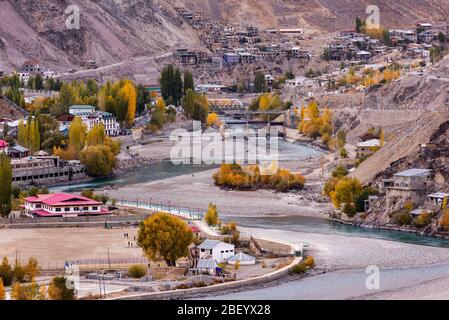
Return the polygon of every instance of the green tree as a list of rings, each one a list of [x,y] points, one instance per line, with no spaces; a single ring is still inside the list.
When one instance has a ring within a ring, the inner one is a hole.
[[[12,169],[9,157],[4,154],[0,154],[0,216],[5,217],[9,215],[11,211],[12,207],[11,203],[12,187]]]
[[[143,85],[139,84],[137,87],[137,110],[136,110],[139,115],[143,113],[147,107],[145,106],[151,102],[151,96],[149,92]]]
[[[356,17],[356,27],[355,29],[357,33],[360,33],[363,25],[362,20],[358,17]]]
[[[188,256],[188,246],[193,242],[193,233],[184,221],[167,213],[158,213],[153,215],[145,221],[141,222],[138,233],[138,243],[142,248],[149,260],[154,261],[162,259],[166,262],[168,266],[175,266],[177,259]]]
[[[438,34],[438,38],[439,42],[444,44],[445,43],[447,39],[446,35],[442,32],[440,31]]]
[[[254,84],[255,92],[257,93],[261,93],[266,91],[266,82],[264,74],[261,72],[259,71],[255,73]]]
[[[193,76],[191,72],[189,71],[185,71],[184,74],[184,82],[183,86],[184,94],[185,95],[188,89],[191,89],[192,91],[196,88],[195,87]]]
[[[68,108],[75,103],[76,96],[74,91],[72,87],[69,83],[64,82],[61,87],[58,100],[63,109],[63,113],[68,111]]]

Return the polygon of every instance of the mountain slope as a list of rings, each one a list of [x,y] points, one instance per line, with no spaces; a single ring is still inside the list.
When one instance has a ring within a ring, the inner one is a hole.
[[[305,27],[322,29],[328,31],[334,31],[340,29],[353,27],[356,15],[363,18],[369,16],[364,12],[368,6],[373,4],[379,6],[381,24],[390,27],[409,27],[418,22],[427,21],[444,21],[449,12],[449,5],[447,0],[430,0],[426,1],[408,0],[295,0],[227,0],[223,1],[211,0],[180,0],[184,5],[192,9],[203,10],[213,17],[223,19],[233,23],[242,21],[246,23],[266,27],[282,26],[287,27]]]
[[[64,0],[57,1],[45,0],[36,1],[18,0],[0,1],[0,54],[2,59],[0,67],[5,69],[16,68],[29,58],[37,58],[44,61],[48,65],[57,69],[68,70],[74,65],[82,65],[87,59],[95,59],[99,65],[105,65],[139,56],[164,53],[172,50],[176,44],[193,45],[200,43],[194,32],[176,16],[167,12],[163,12],[153,1],[137,0],[124,1],[106,0],[95,1],[83,0],[68,1]],[[80,30],[68,30],[65,26],[65,21],[68,16],[64,12],[69,5],[75,5],[80,8]]]

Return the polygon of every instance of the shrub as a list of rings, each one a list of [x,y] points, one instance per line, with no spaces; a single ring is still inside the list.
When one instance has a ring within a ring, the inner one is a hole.
[[[304,262],[305,263],[307,267],[311,268],[315,266],[315,262],[313,257],[311,256],[307,256]]]
[[[425,212],[423,213],[414,219],[413,219],[412,223],[415,227],[419,228],[423,228],[427,226],[431,223],[431,216],[429,213]]]
[[[239,270],[240,266],[240,262],[238,261],[237,261],[234,266],[235,268],[235,270]]]
[[[340,157],[344,158],[348,158],[348,153],[346,149],[344,148],[343,147],[340,151]]]
[[[396,224],[401,226],[410,224],[412,220],[412,217],[409,211],[403,209],[393,215],[393,222]]]
[[[349,172],[344,166],[338,166],[337,169],[336,167],[332,173],[332,177],[337,178],[341,178],[346,176],[350,173]]]
[[[13,271],[11,266],[7,258],[8,257],[3,257],[2,263],[0,265],[0,278],[2,278],[3,282],[4,285],[7,286],[11,285],[13,281]]]
[[[15,281],[20,282],[25,282],[26,272],[25,268],[18,262],[16,260],[16,263],[13,270],[13,274]]]
[[[138,279],[139,279],[143,277],[147,274],[147,272],[146,268],[142,265],[132,265],[128,270],[128,275],[133,278]]]
[[[298,264],[293,267],[292,270],[295,273],[300,273],[298,274],[306,272],[308,268],[306,264],[303,262],[302,262]]]

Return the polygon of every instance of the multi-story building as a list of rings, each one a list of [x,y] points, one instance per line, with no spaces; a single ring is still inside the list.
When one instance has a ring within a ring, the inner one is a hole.
[[[60,160],[59,157],[46,156],[44,157],[29,157],[18,159],[12,159],[11,162],[13,177],[13,184],[18,186],[31,185],[46,185],[65,182],[82,179],[86,177],[85,170],[85,166],[78,161],[68,161]]]
[[[92,127],[101,123],[104,125],[106,135],[111,136],[118,136],[120,133],[120,125],[117,121],[115,117],[110,113],[102,111],[96,111],[96,108],[94,106],[86,105],[74,105],[69,108],[69,112],[70,114],[81,118],[86,125],[88,131],[92,129]]]

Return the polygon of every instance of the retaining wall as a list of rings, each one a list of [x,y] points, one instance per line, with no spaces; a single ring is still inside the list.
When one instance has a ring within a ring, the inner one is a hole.
[[[278,279],[289,274],[294,266],[302,261],[302,257],[296,257],[293,262],[289,265],[271,273],[258,277],[230,282],[206,287],[186,289],[174,290],[162,292],[146,293],[115,298],[105,299],[108,300],[150,300],[173,299],[183,299],[190,298],[193,296],[228,290],[238,289],[267,283]]]

